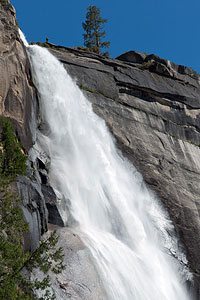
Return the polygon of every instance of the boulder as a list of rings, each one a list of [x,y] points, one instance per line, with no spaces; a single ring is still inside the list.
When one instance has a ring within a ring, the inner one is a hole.
[[[127,62],[142,64],[144,62],[147,55],[144,53],[139,52],[135,51],[129,51],[115,58],[122,61]]]
[[[48,222],[51,224],[57,225],[61,227],[62,227],[65,225],[61,215],[57,206],[57,197],[52,187],[48,185],[44,185],[43,183],[42,188],[42,192],[44,196],[47,209],[48,209]]]

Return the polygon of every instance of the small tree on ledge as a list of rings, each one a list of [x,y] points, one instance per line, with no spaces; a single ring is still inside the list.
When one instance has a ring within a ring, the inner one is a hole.
[[[104,53],[101,52],[101,48],[109,48],[110,44],[110,42],[103,41],[104,38],[106,33],[104,29],[104,24],[107,23],[107,19],[102,19],[100,15],[100,9],[95,6],[89,6],[87,9],[86,19],[85,23],[82,23],[83,28],[86,33],[83,34],[84,40],[84,44],[90,51],[108,56],[110,56],[109,55],[108,51]]]

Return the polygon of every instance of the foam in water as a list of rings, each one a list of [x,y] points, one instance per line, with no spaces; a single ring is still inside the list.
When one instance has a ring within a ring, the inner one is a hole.
[[[25,47],[28,47],[29,45],[27,41],[23,32],[19,29],[19,34],[22,41]]]
[[[107,293],[109,300],[187,300],[189,297],[184,287],[184,282],[189,276],[187,271],[179,265],[178,260],[174,260],[169,254],[169,250],[183,262],[187,262],[183,253],[178,250],[177,241],[173,233],[173,226],[155,198],[147,189],[144,184],[141,176],[136,170],[120,153],[116,148],[112,137],[105,124],[92,110],[91,105],[67,73],[61,63],[45,49],[38,46],[27,46],[32,66],[34,81],[39,93],[42,117],[46,130],[46,136],[38,131],[38,146],[48,153],[51,159],[50,175],[50,183],[57,192],[64,197],[66,203],[70,203],[69,209],[74,221],[71,225],[91,251],[94,263],[97,268]],[[68,213],[63,209],[62,213],[67,218]]]

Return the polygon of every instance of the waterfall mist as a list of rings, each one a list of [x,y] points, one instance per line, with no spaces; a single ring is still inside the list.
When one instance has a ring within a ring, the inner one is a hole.
[[[38,46],[29,46],[27,50],[31,61],[34,81],[39,93],[42,122],[41,127],[45,127],[45,134],[38,130],[38,147],[42,148],[49,156],[51,160],[51,164],[49,173],[50,183],[61,200],[59,206],[63,218],[67,226],[71,226],[91,251],[93,259],[106,291],[108,300],[188,300],[189,298],[184,285],[190,273],[179,262],[187,263],[185,256],[178,248],[178,243],[174,233],[173,227],[167,215],[160,206],[159,202],[146,187],[141,176],[137,171],[122,155],[116,147],[113,139],[104,121],[95,114],[90,103],[68,74],[60,62],[45,49]]]

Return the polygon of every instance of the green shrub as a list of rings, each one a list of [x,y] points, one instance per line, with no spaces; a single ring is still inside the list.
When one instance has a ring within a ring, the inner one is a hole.
[[[8,4],[10,2],[7,0],[0,0],[0,3],[4,4]]]
[[[5,176],[14,177],[17,175],[21,174],[25,174],[26,170],[26,164],[27,156],[25,155],[21,145],[17,137],[14,129],[11,122],[7,119],[4,117],[2,117],[2,126],[1,143],[0,164],[0,170],[1,176]]]
[[[48,272],[50,270],[57,274],[61,272],[65,267],[63,264],[63,252],[62,248],[57,248],[58,237],[54,231],[47,239],[42,241],[38,249],[33,254],[24,253],[23,246],[24,235],[29,229],[28,224],[24,223],[22,212],[20,206],[22,200],[20,199],[15,191],[13,183],[17,175],[24,174],[26,170],[26,156],[23,152],[12,125],[10,121],[2,116],[2,124],[0,166],[0,299],[17,300],[52,300],[56,297],[50,293],[48,287],[50,286]],[[44,275],[43,281],[36,279],[32,281],[24,276],[21,272],[26,269],[31,272],[36,268],[40,269]],[[43,297],[37,298],[35,290],[45,290]]]
[[[0,271],[0,299],[19,300],[52,300],[56,298],[50,292],[48,288],[50,286],[49,281],[48,271],[51,270],[55,273],[59,273],[64,269],[63,260],[63,252],[62,248],[55,249],[58,241],[58,237],[54,231],[46,240],[41,241],[40,247],[32,254],[24,253],[23,246],[23,241],[24,233],[28,231],[28,225],[24,223],[21,209],[20,209],[19,204],[21,200],[13,193],[7,180],[1,180],[0,189]],[[44,278],[41,280],[36,279],[32,281],[23,275],[22,270],[26,269],[31,273],[36,268],[40,269],[44,274]],[[45,294],[41,299],[36,296],[36,290],[45,290]]]
[[[90,49],[86,47],[80,46],[78,46],[77,49],[79,50],[86,51],[90,51]]]

